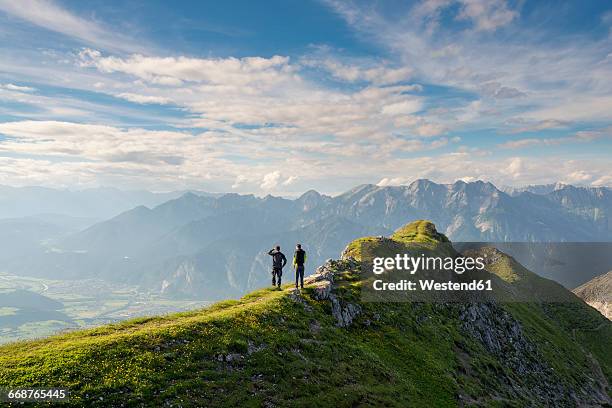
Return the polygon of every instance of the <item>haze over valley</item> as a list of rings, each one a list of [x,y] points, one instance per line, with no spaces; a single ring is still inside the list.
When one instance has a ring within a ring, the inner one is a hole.
[[[611,224],[612,196],[609,188],[554,185],[500,190],[490,183],[480,182],[441,184],[422,179],[405,186],[360,185],[334,198],[311,190],[294,199],[266,196],[193,192],[154,193],[105,189],[71,191],[37,188],[0,188],[0,274],[1,300],[14,290],[21,290],[21,304],[4,301],[1,319],[11,327],[4,329],[2,340],[26,337],[79,326],[92,325],[133,316],[188,309],[216,300],[238,297],[254,289],[268,285],[270,278],[270,260],[266,252],[278,243],[289,256],[295,243],[301,242],[309,253],[307,275],[327,259],[337,257],[347,243],[356,238],[369,235],[388,235],[408,220],[430,219],[453,241],[514,242],[601,242],[600,246],[612,240]],[[569,262],[565,272],[539,270],[571,289],[602,273],[596,265],[582,274],[570,273]],[[566,249],[550,256],[561,259]],[[290,278],[293,272],[287,267],[286,273]]]

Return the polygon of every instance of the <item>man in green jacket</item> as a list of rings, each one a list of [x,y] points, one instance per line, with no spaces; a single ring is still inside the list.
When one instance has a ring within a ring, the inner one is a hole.
[[[297,290],[298,286],[298,281],[301,288],[304,289],[304,282],[303,284],[304,276],[304,266],[307,258],[306,253],[301,247],[301,244],[297,244],[293,259],[293,265],[295,270],[296,276],[295,285]]]

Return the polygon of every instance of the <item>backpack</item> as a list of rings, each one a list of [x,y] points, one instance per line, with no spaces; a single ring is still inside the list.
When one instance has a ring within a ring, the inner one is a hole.
[[[296,250],[295,255],[295,261],[297,265],[303,265],[305,260],[305,251],[301,249],[300,250]]]

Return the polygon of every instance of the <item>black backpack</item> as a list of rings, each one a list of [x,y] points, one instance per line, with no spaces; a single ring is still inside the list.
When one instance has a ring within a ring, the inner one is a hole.
[[[301,249],[297,250],[296,249],[295,256],[296,264],[299,265],[303,265],[305,260],[305,251]]]

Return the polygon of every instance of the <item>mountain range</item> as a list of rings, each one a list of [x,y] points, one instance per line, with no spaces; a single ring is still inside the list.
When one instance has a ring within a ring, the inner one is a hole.
[[[16,218],[32,216],[38,216],[42,214],[52,214],[101,220],[109,218],[139,205],[155,206],[186,193],[187,191],[177,191],[156,193],[144,190],[121,190],[116,188],[104,187],[79,190],[56,189],[52,188],[35,186],[19,187],[0,185],[0,219],[7,218]],[[201,195],[207,195],[210,193],[196,192]]]
[[[18,253],[6,252],[0,257],[5,263],[4,268],[15,274],[69,279],[94,277],[138,284],[145,288],[171,296],[213,299],[234,297],[268,284],[270,259],[265,252],[278,243],[290,257],[295,244],[300,241],[309,253],[310,265],[316,265],[339,255],[346,242],[363,235],[386,235],[410,219],[431,219],[443,233],[455,241],[514,242],[612,242],[612,193],[608,187],[578,187],[562,185],[505,192],[486,182],[456,182],[452,184],[439,184],[426,180],[418,180],[406,186],[390,186],[362,185],[333,197],[310,191],[295,199],[234,194],[206,195],[189,192],[154,206],[140,205],[81,231],[53,234],[47,239],[35,234],[29,242],[37,243],[29,248],[24,244]],[[585,275],[581,282],[561,282],[571,288],[604,271],[594,271]],[[14,234],[4,240],[16,240]]]

